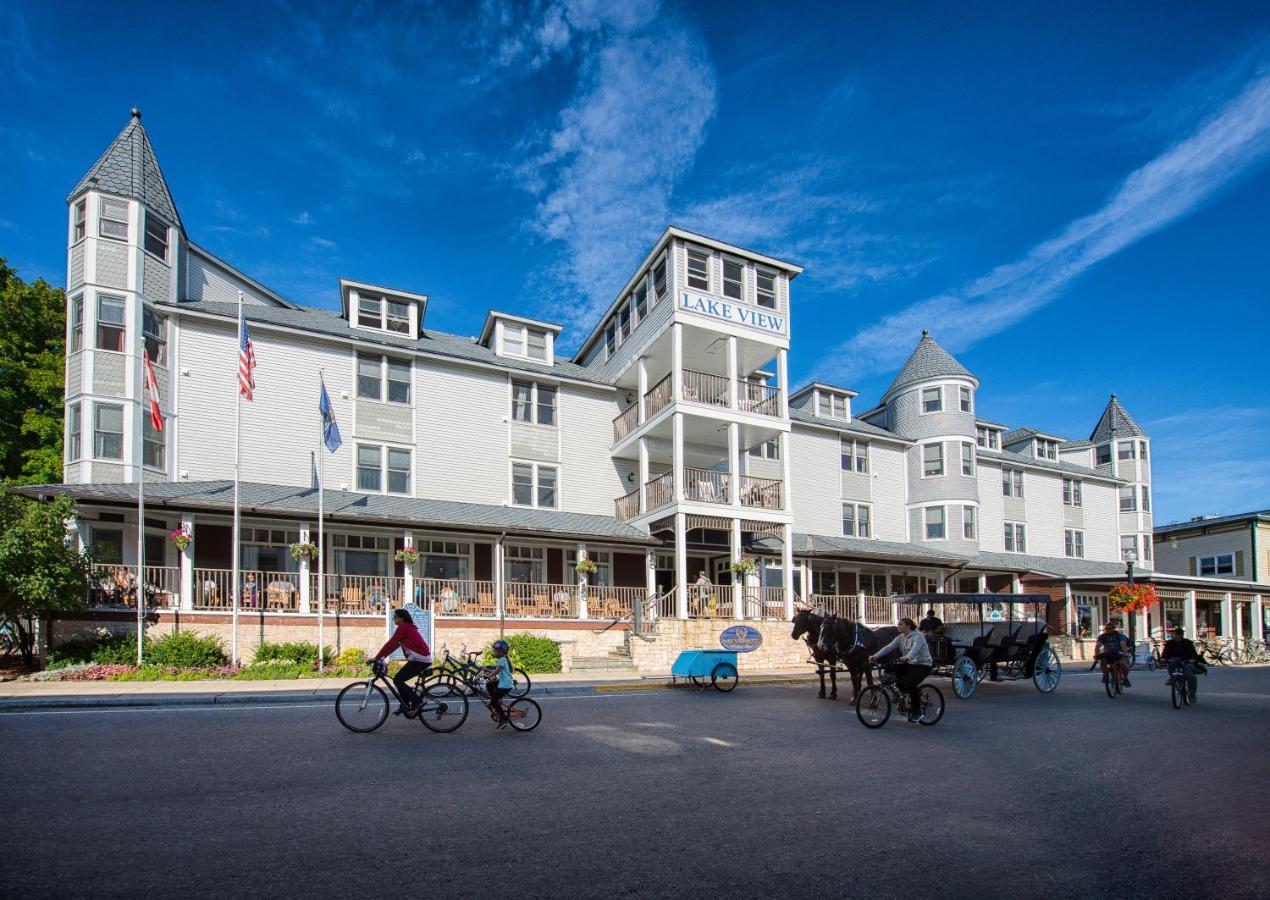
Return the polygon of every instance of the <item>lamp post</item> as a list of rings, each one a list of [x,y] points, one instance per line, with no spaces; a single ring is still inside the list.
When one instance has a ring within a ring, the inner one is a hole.
[[[1137,549],[1130,548],[1125,551],[1124,556],[1126,563],[1126,573],[1129,592],[1132,597],[1134,585],[1134,569],[1137,558]],[[1131,652],[1136,655],[1136,611],[1129,611],[1129,636],[1131,644]]]

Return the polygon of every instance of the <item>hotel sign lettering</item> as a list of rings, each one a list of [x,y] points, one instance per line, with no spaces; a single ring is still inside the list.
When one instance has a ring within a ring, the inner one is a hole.
[[[682,292],[680,307],[699,314],[748,327],[761,332],[779,335],[785,335],[785,318],[751,306],[689,292]]]

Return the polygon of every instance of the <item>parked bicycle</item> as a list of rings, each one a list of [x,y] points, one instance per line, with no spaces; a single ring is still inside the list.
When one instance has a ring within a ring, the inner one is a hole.
[[[489,676],[489,669],[476,662],[482,651],[467,651],[465,645],[461,651],[461,658],[453,655],[446,648],[441,663],[433,667],[432,672],[427,681],[427,685],[446,685],[454,687],[468,697],[475,696],[484,703],[488,697],[488,691],[485,683]],[[518,698],[526,696],[530,691],[532,682],[528,674],[521,667],[512,670],[513,684],[509,697]]]
[[[892,672],[882,671],[878,683],[863,689],[856,705],[857,718],[867,727],[875,729],[884,726],[890,717],[892,706],[896,706],[900,714],[905,716],[909,715],[909,699],[907,691],[900,690]],[[938,688],[925,682],[919,689],[920,709],[918,722],[924,726],[933,726],[941,720],[944,712],[944,698]]]
[[[349,730],[360,733],[366,733],[376,730],[387,720],[391,708],[390,695],[400,704],[404,702],[391,679],[387,677],[388,665],[383,659],[372,662],[372,678],[367,681],[354,682],[343,689],[336,698],[336,717]],[[469,707],[467,695],[451,684],[425,683],[425,674],[420,675],[413,686],[421,701],[415,716],[425,727],[434,732],[447,733],[455,731],[466,721]]]

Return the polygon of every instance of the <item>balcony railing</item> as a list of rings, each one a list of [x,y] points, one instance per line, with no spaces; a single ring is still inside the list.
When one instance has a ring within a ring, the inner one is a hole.
[[[642,602],[646,599],[646,588],[636,587],[594,586],[588,585],[585,590],[589,618],[602,619],[616,619],[632,617],[635,604]]]
[[[773,416],[778,416],[780,412],[779,388],[744,381],[739,387],[740,406],[743,411]]]
[[[647,512],[672,502],[674,496],[673,477],[671,473],[666,473],[650,480],[646,485],[646,492]]]
[[[325,600],[322,606],[323,611],[344,614],[384,614],[389,606],[397,605],[403,602],[404,581],[401,577],[325,574]],[[311,596],[317,598],[319,594],[314,577]]]
[[[111,608],[136,608],[136,593],[135,566],[105,564],[94,566],[89,588],[88,601],[89,606]],[[146,606],[151,607],[179,607],[180,571],[178,567],[146,566],[144,580],[146,592]]]
[[[779,480],[743,475],[740,481],[740,487],[741,505],[748,507],[769,510],[783,510],[783,483]]]
[[[662,409],[670,404],[673,384],[672,375],[668,375],[645,393],[645,413],[646,419],[651,419]]]
[[[731,477],[729,473],[688,467],[684,468],[684,496],[686,500],[694,502],[728,504],[730,500],[729,491]]]
[[[639,496],[640,492],[638,488],[615,500],[615,515],[618,520],[623,521],[627,521],[638,516],[640,511],[639,506]]]
[[[639,406],[636,402],[613,419],[613,427],[614,443],[620,442],[625,437],[635,430],[639,423]]]
[[[537,583],[507,582],[504,587],[505,614],[507,618],[550,619],[578,618],[579,609],[576,585]]]
[[[783,587],[747,587],[739,588],[744,597],[744,610],[746,618],[763,619],[785,619],[785,592]]]
[[[240,610],[254,610],[299,611],[300,576],[299,572],[272,572],[257,570],[242,570],[240,574],[242,588]],[[196,568],[194,572],[194,585],[193,608],[204,610],[230,610],[233,604],[231,587],[233,582],[233,570]]]
[[[727,408],[731,405],[729,401],[729,379],[723,376],[686,369],[682,372],[683,378],[682,387],[684,400]]]
[[[497,613],[495,586],[492,581],[453,580],[448,579],[419,579],[415,581],[421,605],[431,602],[437,617],[495,617]]]

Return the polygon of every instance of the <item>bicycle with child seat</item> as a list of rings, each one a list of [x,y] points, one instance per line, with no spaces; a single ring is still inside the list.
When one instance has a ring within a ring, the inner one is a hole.
[[[390,714],[391,706],[390,695],[400,704],[404,702],[392,680],[387,675],[388,667],[385,661],[377,660],[372,663],[372,679],[347,685],[338,695],[335,703],[337,717],[342,725],[352,731],[360,733],[371,732],[382,726]],[[416,679],[413,686],[421,701],[420,705],[406,713],[409,718],[417,718],[425,727],[434,732],[447,733],[457,730],[467,719],[469,708],[467,696],[459,689],[450,684],[425,683],[427,670]]]
[[[427,684],[449,685],[461,691],[466,696],[475,696],[483,702],[489,697],[485,682],[489,677],[490,672],[489,667],[482,666],[476,661],[482,651],[467,651],[465,645],[461,651],[461,657],[455,657],[446,648],[441,663],[433,667],[432,671],[427,680]],[[531,690],[531,681],[529,675],[521,668],[512,669],[513,685],[509,696],[513,698],[525,697]]]
[[[857,717],[864,726],[873,729],[882,727],[890,718],[892,705],[896,706],[900,714],[906,716],[910,713],[908,692],[899,688],[894,674],[879,666],[879,682],[863,690],[856,704]],[[945,708],[943,695],[937,687],[924,682],[919,689],[920,706],[918,723],[924,726],[933,726],[941,720]]]

